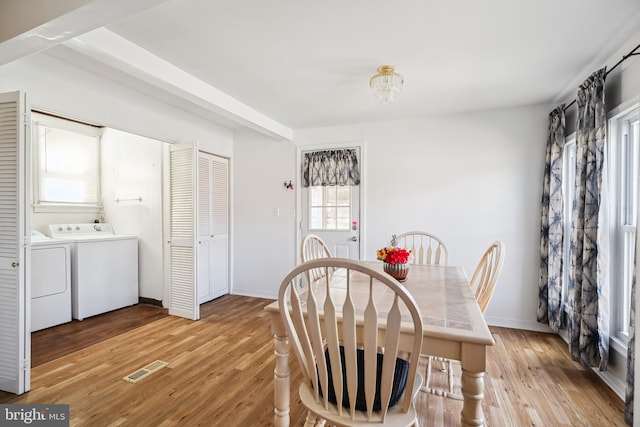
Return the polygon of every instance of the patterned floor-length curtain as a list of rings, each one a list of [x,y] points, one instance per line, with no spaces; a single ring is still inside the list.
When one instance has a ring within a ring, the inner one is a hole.
[[[634,396],[635,362],[635,319],[636,297],[636,286],[637,278],[640,277],[640,238],[636,232],[635,259],[635,263],[634,274],[632,280],[632,286],[630,294],[630,304],[629,337],[627,347],[627,358],[626,363],[627,367],[626,380],[625,407],[625,422],[629,425],[633,425],[634,413]],[[640,200],[640,174],[638,177],[638,200]],[[638,214],[637,224],[640,224],[640,208]]]
[[[626,383],[625,406],[625,420],[628,425],[633,425],[634,411],[634,376],[635,354],[635,308],[636,280],[640,266],[638,258],[640,254],[640,247],[639,240],[636,236],[636,264],[633,281],[632,280],[630,317],[628,346],[627,351],[627,368]]]
[[[576,171],[575,197],[573,202],[569,281],[569,300],[572,310],[568,323],[569,347],[572,358],[585,366],[597,366],[602,370],[606,369],[609,352],[608,282],[606,269],[607,247],[603,240],[606,236],[606,230],[600,222],[601,216],[601,199],[603,172],[605,163],[606,119],[604,92],[605,68],[592,74],[579,88],[577,98]]]
[[[540,252],[541,260],[540,269],[537,320],[548,324],[557,333],[564,325],[564,319],[562,307],[563,213],[562,177],[563,171],[563,153],[565,141],[565,120],[564,103],[551,112],[549,116],[549,125],[541,207]]]
[[[303,167],[302,174],[304,187],[314,186],[339,185],[358,185],[360,182],[360,174],[356,149],[338,149],[336,150],[327,150],[308,152],[304,154]]]

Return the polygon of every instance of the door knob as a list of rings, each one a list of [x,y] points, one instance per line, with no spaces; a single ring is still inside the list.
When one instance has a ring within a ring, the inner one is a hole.
[[[18,266],[18,263],[16,262],[12,262],[11,264],[11,268],[12,267],[14,268]]]
[[[355,236],[353,236],[350,240],[354,242],[358,241],[358,238]]]

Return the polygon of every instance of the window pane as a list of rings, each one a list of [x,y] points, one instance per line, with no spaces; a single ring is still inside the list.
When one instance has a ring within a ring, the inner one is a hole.
[[[322,218],[323,208],[315,208],[315,207],[310,209],[310,228],[313,229],[322,229],[323,227],[323,222]]]
[[[337,210],[338,217],[337,220],[337,229],[342,230],[349,230],[350,222],[350,208],[348,207],[338,207]]]
[[[638,139],[636,138],[638,126],[638,120],[634,123],[630,124],[627,135],[625,135],[625,145],[626,167],[625,176],[626,180],[625,185],[626,189],[625,200],[625,224],[635,226],[637,219],[637,187],[638,161]]]
[[[336,188],[338,187],[332,186],[328,186],[326,188],[325,186],[326,196],[325,204],[328,206],[335,206],[336,204],[336,192],[337,194]]]
[[[86,189],[82,182],[66,179],[48,178],[42,179],[41,194],[43,194],[41,200],[72,203],[83,202],[90,202],[94,200],[89,200],[85,197]]]
[[[325,229],[330,229],[335,230],[337,227],[337,215],[336,208],[334,207],[327,207],[325,211]]]
[[[99,166],[99,129],[89,126],[70,122],[66,120],[46,117],[34,113],[34,134],[36,146],[35,167],[36,177],[34,183],[37,189],[38,203],[99,204],[100,193]]]
[[[309,187],[309,194],[310,202],[311,206],[322,206],[323,204],[323,191],[322,187],[316,186],[312,187]]]
[[[609,122],[609,144],[608,157],[610,196],[610,253],[609,258],[611,287],[609,296],[611,303],[611,322],[610,335],[624,342],[628,340],[628,329],[630,310],[630,294],[633,278],[635,259],[635,243],[637,216],[637,205],[638,155],[640,142],[638,136],[638,120],[640,113],[640,108],[636,106],[612,117]]]
[[[350,204],[350,191],[351,187],[349,186],[345,186],[341,187],[338,187],[337,192],[337,205],[340,206],[349,206]]]
[[[635,230],[625,232],[624,242],[623,287],[621,294],[621,299],[622,323],[619,327],[620,331],[625,334],[628,334],[628,323],[630,308],[630,293],[632,284],[633,276],[635,253]]]
[[[309,228],[313,230],[349,230],[351,224],[350,220],[351,214],[351,186],[318,186],[309,188]]]

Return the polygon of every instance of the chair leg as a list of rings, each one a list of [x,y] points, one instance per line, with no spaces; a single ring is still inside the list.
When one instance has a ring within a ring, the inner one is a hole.
[[[443,373],[445,373],[447,369],[447,366],[446,359],[438,357],[437,359],[439,360],[441,364],[440,371]]]
[[[454,392],[454,381],[453,362],[452,360],[439,357],[427,356],[427,364],[426,373],[423,385],[421,386],[420,391],[433,394],[439,396],[449,398],[456,400],[463,400],[462,394]],[[440,362],[440,371],[447,374],[448,386],[448,390],[445,390],[431,387],[431,383],[433,364],[434,359]]]
[[[431,373],[432,361],[433,357],[431,356],[426,356],[427,358],[427,365],[425,374],[422,386],[421,385],[420,391],[423,392],[430,393],[431,391],[430,385],[431,377]]]
[[[305,420],[304,427],[324,427],[326,422],[327,421],[317,416],[310,411],[307,411],[307,416]]]

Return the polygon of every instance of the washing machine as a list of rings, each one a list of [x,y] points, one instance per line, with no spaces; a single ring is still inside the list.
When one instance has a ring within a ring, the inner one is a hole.
[[[70,251],[70,244],[63,240],[54,240],[37,231],[33,231],[31,237],[31,328],[32,332],[72,321],[72,313]]]
[[[71,279],[72,317],[78,320],[139,303],[138,264],[138,240],[136,236],[116,234],[111,224],[103,223],[83,223],[81,224],[50,224],[49,229],[49,236],[55,239],[62,239],[70,242],[71,262]]]

